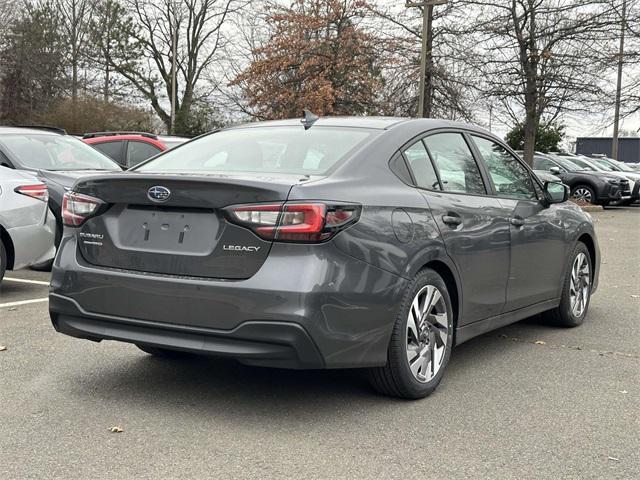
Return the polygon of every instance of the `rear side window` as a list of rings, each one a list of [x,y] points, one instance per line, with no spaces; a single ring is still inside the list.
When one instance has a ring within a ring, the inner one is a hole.
[[[225,130],[191,141],[178,149],[169,151],[157,158],[139,167],[137,171],[162,172],[202,172],[209,173],[242,172],[285,173],[317,175],[322,175],[380,132],[376,130],[356,128],[337,128],[316,126],[306,130],[301,126],[284,126],[282,127],[256,127]]]
[[[496,190],[497,196],[509,198],[538,200],[537,198],[529,172],[523,165],[502,146],[490,140],[481,137],[473,136],[474,141],[486,165]]]
[[[469,148],[462,134],[456,133],[442,133],[425,137],[424,141],[438,170],[444,191],[472,194],[486,194],[486,189],[478,167]]]
[[[122,143],[124,142],[118,141],[111,141],[113,142],[95,143],[90,146],[95,148],[114,160],[121,163]]]
[[[404,151],[404,155],[414,175],[417,186],[428,189],[434,190],[440,190],[440,187],[438,179],[425,147],[422,141],[418,141]]]
[[[161,150],[153,145],[145,142],[133,141],[129,140],[128,144],[126,160],[126,165],[130,167],[134,166],[146,160],[159,153]]]

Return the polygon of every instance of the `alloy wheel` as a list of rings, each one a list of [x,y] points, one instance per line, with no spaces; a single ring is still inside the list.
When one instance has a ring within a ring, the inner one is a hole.
[[[570,295],[570,301],[571,313],[576,317],[581,317],[585,311],[589,297],[590,281],[590,269],[588,259],[584,253],[579,253],[574,260],[571,272]]]
[[[445,355],[450,333],[446,303],[439,289],[432,285],[425,285],[414,297],[407,320],[406,345],[407,360],[414,378],[423,383],[429,382],[436,376],[442,366]]]
[[[577,200],[581,200],[590,203],[592,203],[593,200],[591,191],[585,188],[579,188],[575,190],[573,194],[573,198]]]

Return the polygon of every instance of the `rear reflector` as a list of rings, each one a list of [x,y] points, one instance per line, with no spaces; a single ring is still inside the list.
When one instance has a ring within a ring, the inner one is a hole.
[[[72,227],[77,227],[82,225],[85,221],[96,213],[98,209],[104,203],[99,199],[73,192],[66,192],[63,197],[62,212],[62,216],[64,225]]]
[[[33,184],[16,187],[14,191],[17,193],[31,197],[44,202],[48,202],[48,191],[46,185],[43,183],[39,183],[37,184]]]
[[[226,212],[230,221],[248,228],[264,239],[287,242],[303,242],[308,243],[321,242],[327,240],[343,229],[357,221],[361,206],[350,204],[329,204],[322,202],[296,202],[294,203],[244,205],[227,207]]]

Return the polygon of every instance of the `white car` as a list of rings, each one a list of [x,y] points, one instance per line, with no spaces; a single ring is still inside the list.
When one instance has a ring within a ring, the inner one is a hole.
[[[55,255],[55,248],[54,243],[56,223],[55,218],[48,207],[48,194],[46,185],[29,173],[14,170],[0,166],[0,282],[4,276],[5,270],[15,270],[51,260]]]

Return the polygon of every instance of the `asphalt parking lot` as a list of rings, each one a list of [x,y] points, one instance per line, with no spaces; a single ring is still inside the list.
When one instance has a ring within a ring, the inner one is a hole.
[[[602,252],[601,288],[593,298],[587,323],[578,329],[558,329],[531,319],[473,339],[455,350],[447,375],[435,394],[422,401],[400,401],[375,395],[358,371],[324,371],[302,372],[244,367],[233,362],[208,359],[161,360],[150,357],[130,345],[108,342],[96,344],[56,334],[47,315],[47,274],[29,271],[10,273],[0,288],[0,344],[7,348],[0,352],[0,479],[45,478],[333,478],[584,478],[640,479],[640,208],[619,208],[593,213]],[[124,431],[114,434],[109,429],[116,426]]]

